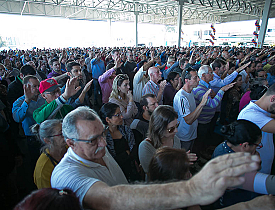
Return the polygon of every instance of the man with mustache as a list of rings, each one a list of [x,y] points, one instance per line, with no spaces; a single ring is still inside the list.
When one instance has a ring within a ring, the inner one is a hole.
[[[262,131],[262,141],[263,147],[261,150],[257,150],[259,153],[262,161],[261,168],[260,172],[270,174],[274,157],[274,150],[273,135],[275,132],[275,122],[274,118],[275,110],[275,85],[272,85],[260,99],[256,101],[252,101],[239,113],[238,119],[244,119],[252,122],[256,124]]]

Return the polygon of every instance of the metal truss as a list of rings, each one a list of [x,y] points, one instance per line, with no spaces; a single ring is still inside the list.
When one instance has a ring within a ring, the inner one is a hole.
[[[139,22],[159,24],[172,25],[177,24],[178,5],[179,1],[158,0],[139,0],[135,1],[127,0],[0,0],[0,13],[5,13],[25,15],[51,16],[75,19],[100,20],[104,20],[111,19],[115,21],[134,21],[135,17],[135,14],[138,14]],[[188,24],[222,22],[240,20],[257,19],[262,17],[264,0],[183,0],[179,0],[183,2],[183,23]]]

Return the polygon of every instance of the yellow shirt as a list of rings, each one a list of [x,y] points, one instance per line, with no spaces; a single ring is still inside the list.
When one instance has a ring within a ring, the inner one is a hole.
[[[51,175],[54,168],[54,166],[51,161],[46,155],[45,153],[42,153],[37,161],[34,172],[34,182],[36,185],[38,189],[45,188],[51,188]],[[48,153],[48,150],[45,151]]]

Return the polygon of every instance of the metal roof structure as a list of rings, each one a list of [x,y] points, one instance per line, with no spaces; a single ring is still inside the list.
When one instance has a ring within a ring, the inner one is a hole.
[[[108,20],[134,22],[137,14],[138,14],[138,23],[146,23],[172,25],[176,25],[178,19],[179,1],[182,1],[183,2],[182,17],[182,24],[187,25],[205,23],[218,23],[234,21],[250,20],[261,19],[263,14],[265,0],[179,0],[178,1],[172,0],[0,0],[0,13],[43,16],[60,17],[75,19],[96,20]],[[274,2],[272,4],[269,17],[275,17]]]

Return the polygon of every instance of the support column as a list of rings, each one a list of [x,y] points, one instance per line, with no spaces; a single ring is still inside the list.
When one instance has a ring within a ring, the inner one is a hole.
[[[263,13],[261,26],[260,29],[259,37],[258,41],[257,48],[262,48],[263,46],[265,36],[266,32],[266,30],[268,22],[269,15],[272,2],[272,0],[265,0],[265,4]]]
[[[178,30],[178,47],[180,47],[181,43],[181,31],[182,21],[182,17],[183,3],[184,3],[183,0],[179,0],[178,11],[178,18],[177,22]]]
[[[138,12],[136,11],[134,12],[135,16],[135,35],[136,47],[138,47]]]
[[[111,25],[112,21],[112,19],[110,18],[108,19],[109,27],[109,41],[107,42],[109,42],[108,46],[111,46],[112,42],[113,44],[112,37],[112,32],[111,27],[112,23]]]

